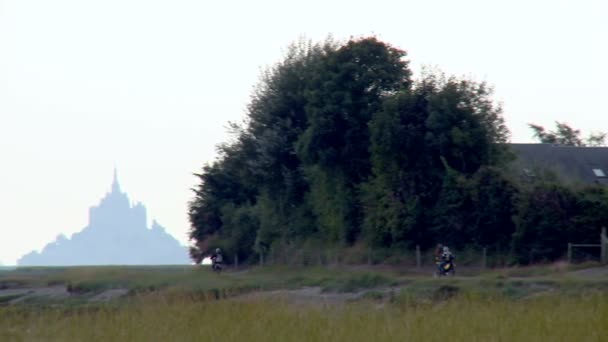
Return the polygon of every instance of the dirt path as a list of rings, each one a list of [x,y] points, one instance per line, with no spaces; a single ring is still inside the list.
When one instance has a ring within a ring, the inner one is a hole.
[[[276,300],[298,305],[330,305],[343,304],[349,302],[366,298],[367,296],[386,297],[399,293],[402,287],[390,287],[374,288],[352,292],[323,292],[322,287],[306,287],[298,289],[263,291],[245,294],[232,298],[232,300],[246,301],[267,300]]]
[[[62,299],[71,296],[67,291],[65,286],[50,286],[48,287],[22,288],[6,289],[0,290],[0,298],[5,297],[15,297],[7,301],[8,304],[14,304],[34,298]]]
[[[119,288],[117,289],[112,289],[106,290],[88,299],[89,302],[102,302],[107,301],[124,296],[130,291],[127,289]]]
[[[22,288],[4,289],[0,290],[0,304],[15,304],[31,300],[39,299],[46,300],[60,300],[83,295],[75,295],[68,292],[65,286],[51,286],[47,287]],[[102,302],[107,301],[124,296],[128,293],[128,289],[119,288],[117,289],[110,289],[94,295],[88,298],[85,297],[87,302]],[[7,300],[2,300],[3,297]]]
[[[608,277],[608,266],[601,266],[603,267],[598,267],[585,269],[576,271],[568,272],[568,275],[576,276],[578,277],[593,278]]]

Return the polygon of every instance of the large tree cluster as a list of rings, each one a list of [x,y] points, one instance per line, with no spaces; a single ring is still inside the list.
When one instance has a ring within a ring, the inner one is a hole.
[[[506,253],[536,242],[527,228],[539,213],[528,208],[549,198],[530,196],[520,201],[521,193],[538,193],[531,190],[527,192],[503,171],[510,157],[506,144],[508,135],[500,107],[491,98],[491,90],[486,84],[429,72],[414,81],[404,51],[372,37],[351,40],[345,43],[329,41],[319,44],[304,42],[291,46],[284,59],[264,73],[247,109],[247,120],[241,125],[232,125],[232,140],[218,147],[219,157],[196,175],[201,178],[189,207],[191,248],[191,257],[198,261],[210,248],[220,246],[243,261],[267,255],[277,248],[314,242],[318,246],[349,246],[361,244],[375,248],[397,251],[417,245],[427,248],[440,241],[459,248],[484,246]]]

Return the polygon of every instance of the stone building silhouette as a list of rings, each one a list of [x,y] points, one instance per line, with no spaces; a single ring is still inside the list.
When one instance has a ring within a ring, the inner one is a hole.
[[[189,263],[187,248],[183,246],[160,225],[155,220],[148,229],[146,208],[140,203],[132,204],[126,193],[122,192],[119,184],[116,170],[114,170],[114,177],[110,192],[105,195],[97,206],[91,207],[89,211],[89,224],[79,232],[74,234],[69,238],[62,234],[57,237],[55,241],[48,243],[41,252],[33,251],[20,258],[16,263],[20,266],[43,265],[47,266],[72,265],[152,265],[185,264]]]

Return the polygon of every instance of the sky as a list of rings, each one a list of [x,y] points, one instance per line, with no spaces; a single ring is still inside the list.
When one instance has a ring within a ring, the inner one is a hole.
[[[608,78],[608,2],[604,0],[562,1],[558,0],[496,1],[481,0],[357,1],[286,1],[116,0],[94,1],[72,0],[0,0],[0,263],[10,265],[27,252],[40,249],[60,234],[70,235],[83,229],[88,224],[88,211],[109,191],[115,166],[122,186],[134,202],[141,202],[147,207],[150,220],[155,219],[184,244],[188,244],[187,204],[198,181],[192,174],[216,158],[216,145],[228,139],[226,123],[242,121],[251,93],[264,69],[282,59],[289,44],[303,37],[319,42],[330,35],[339,40],[371,35],[406,51],[415,76],[423,66],[435,67],[449,74],[487,82],[495,88],[495,101],[502,103],[512,142],[533,142],[528,122],[551,127],[554,121],[566,122],[585,133],[608,131],[608,111],[604,105],[605,82]]]

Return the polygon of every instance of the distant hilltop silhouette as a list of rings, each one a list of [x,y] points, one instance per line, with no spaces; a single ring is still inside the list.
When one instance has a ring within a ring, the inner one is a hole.
[[[122,193],[118,180],[116,168],[111,189],[97,206],[90,208],[88,225],[81,231],[74,234],[69,238],[62,234],[58,236],[56,240],[46,245],[41,252],[32,251],[20,258],[16,263],[20,266],[104,265],[152,265],[185,264],[190,263],[187,248],[183,246],[161,226],[154,220],[150,228],[147,227],[146,208],[140,203],[132,205],[126,193]]]

